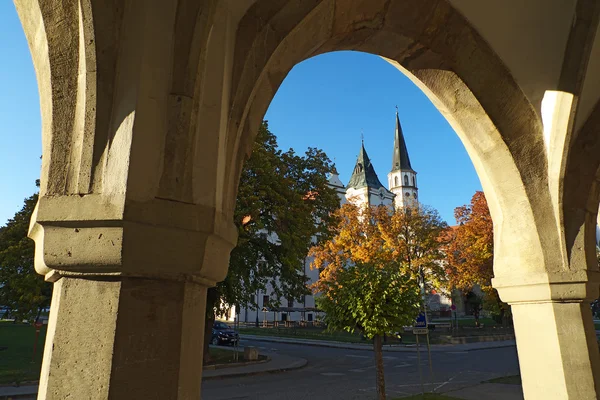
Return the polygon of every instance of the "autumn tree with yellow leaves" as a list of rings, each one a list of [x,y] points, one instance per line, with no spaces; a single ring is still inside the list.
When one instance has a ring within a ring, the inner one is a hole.
[[[387,207],[360,207],[347,203],[335,213],[335,223],[331,225],[331,238],[312,248],[310,254],[315,258],[311,267],[320,269],[320,278],[312,287],[317,294],[317,305],[325,314],[325,321],[330,330],[360,331],[373,341],[376,365],[378,399],[385,399],[385,384],[382,353],[382,339],[385,334],[401,330],[405,326],[412,324],[421,306],[419,280],[424,278],[429,282],[438,282],[443,276],[443,268],[438,264],[443,255],[440,250],[439,237],[446,227],[436,210],[421,206],[394,210]]]

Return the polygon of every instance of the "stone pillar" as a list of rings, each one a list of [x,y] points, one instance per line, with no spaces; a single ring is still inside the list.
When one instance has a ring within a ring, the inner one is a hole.
[[[204,322],[206,299],[206,286],[192,282],[137,278],[124,278],[88,279],[84,277],[63,277],[55,283],[38,399],[163,399],[199,399],[202,373]]]
[[[107,208],[85,206],[84,201],[94,203],[93,196],[58,198],[45,196],[40,198],[32,220],[30,235],[36,242],[36,270],[55,283],[43,361],[38,400],[79,399],[102,400],[132,399],[181,400],[199,400],[201,391],[204,328],[207,289],[225,277],[230,251],[235,244],[236,230],[232,222],[213,208],[170,201],[156,200],[142,204],[127,202],[128,211],[121,213],[121,220]],[[95,213],[97,220],[90,219],[85,210]]]
[[[510,286],[496,278],[494,284],[503,300],[511,304],[512,308],[524,397],[528,400],[538,399],[551,400],[592,400],[600,398],[600,360],[596,336],[589,304],[592,299],[598,296],[598,282],[570,282],[538,283]]]

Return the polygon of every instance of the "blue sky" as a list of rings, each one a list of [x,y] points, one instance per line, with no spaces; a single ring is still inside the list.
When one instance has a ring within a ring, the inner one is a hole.
[[[382,183],[387,186],[387,175],[391,169],[395,122],[395,106],[397,105],[413,169],[418,172],[419,194],[420,201],[437,209],[448,224],[454,224],[453,211],[455,207],[468,203],[475,191],[481,190],[481,185],[464,147],[452,128],[422,92],[405,76],[394,67],[379,57],[369,54],[345,51],[325,54],[307,60],[295,66],[281,85],[266,114],[270,130],[277,135],[282,148],[293,147],[297,152],[310,146],[320,147],[335,161],[342,183],[347,184],[359,153],[362,130],[367,152]]]
[[[35,180],[39,178],[41,149],[41,126],[37,83],[26,39],[12,1],[0,1],[0,48],[2,52],[0,66],[0,225],[2,225],[18,211],[22,208],[24,199],[30,196],[36,191]]]
[[[377,56],[354,52],[337,52],[318,56],[300,63],[291,71],[274,98],[265,117],[269,122],[271,131],[277,135],[281,148],[292,148],[301,153],[309,146],[322,148],[336,162],[342,181],[347,183],[358,154],[362,130],[366,149],[382,182],[386,184],[391,164],[396,105],[397,105],[413,167],[418,173],[420,201],[436,208],[447,222],[454,224],[453,209],[468,202],[475,191],[481,188],[473,167],[461,142],[445,120],[420,90],[413,85],[403,74]],[[22,29],[12,2],[0,0],[0,47],[3,52],[0,64],[0,226],[22,207],[23,199],[35,192],[35,180],[40,176],[41,132],[38,91],[30,55]]]

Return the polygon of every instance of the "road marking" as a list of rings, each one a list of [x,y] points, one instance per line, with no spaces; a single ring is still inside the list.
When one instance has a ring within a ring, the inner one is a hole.
[[[398,358],[399,357],[387,356],[383,356],[382,358],[386,360],[394,360]]]
[[[405,363],[401,363],[403,364],[395,365],[394,368],[400,368],[407,367],[411,366],[411,364]]]
[[[445,353],[449,354],[465,354],[469,352],[466,351],[452,351],[448,352]]]
[[[346,355],[346,357],[362,358],[371,358],[370,356],[358,355]]]
[[[321,375],[326,376],[342,376],[346,374],[344,373],[328,372],[324,373],[321,373]]]
[[[349,372],[354,372],[361,373],[366,371],[363,369],[350,369]]]
[[[452,381],[462,373],[460,372],[455,375],[451,377],[445,382],[441,383],[441,384],[434,388],[434,392],[441,388]]]

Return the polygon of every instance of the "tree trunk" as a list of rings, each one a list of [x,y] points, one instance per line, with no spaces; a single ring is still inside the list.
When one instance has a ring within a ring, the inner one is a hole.
[[[385,388],[385,384],[384,367],[382,349],[382,338],[379,334],[373,337],[373,345],[375,357],[376,369],[376,376],[377,400],[386,400]]]
[[[209,345],[211,341],[212,337],[212,329],[214,324],[215,318],[215,308],[216,304],[219,299],[219,294],[217,289],[213,287],[208,289],[207,292],[206,313],[205,320],[204,343],[203,362],[206,365],[211,359],[209,351]]]

